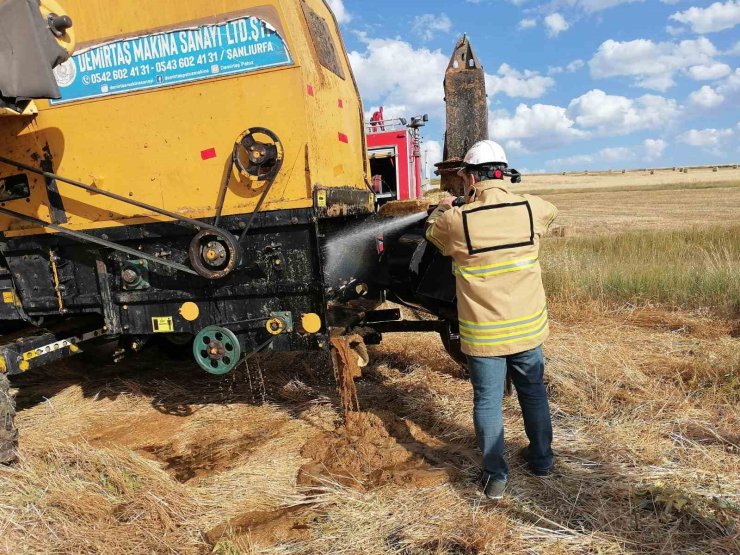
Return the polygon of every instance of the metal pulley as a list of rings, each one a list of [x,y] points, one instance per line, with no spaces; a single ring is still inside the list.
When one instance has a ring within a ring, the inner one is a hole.
[[[250,179],[255,179],[259,181],[268,181],[274,178],[279,172],[282,166],[284,158],[284,149],[277,135],[268,129],[260,127],[255,127],[247,130],[237,139],[233,153],[233,162],[243,177]]]
[[[280,318],[275,317],[270,319],[265,326],[267,331],[272,335],[279,335],[283,333],[286,329],[286,325],[284,321]]]
[[[236,368],[241,356],[241,347],[236,336],[231,330],[218,326],[209,326],[200,331],[196,336],[193,345],[193,351],[195,359],[199,366],[207,372],[216,375],[226,374]]]
[[[265,328],[269,334],[275,336],[287,333],[293,333],[293,318],[292,313],[282,311],[280,312],[274,312],[270,314],[270,318],[266,321]]]
[[[236,237],[226,231],[218,232],[207,230],[203,230],[196,235],[191,242],[188,253],[192,267],[202,277],[213,280],[220,279],[227,276],[237,268],[242,256],[242,250]]]

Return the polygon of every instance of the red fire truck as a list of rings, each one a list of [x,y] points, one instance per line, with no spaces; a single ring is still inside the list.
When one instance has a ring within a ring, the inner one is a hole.
[[[421,128],[429,121],[427,115],[413,117],[409,122],[406,118],[385,119],[382,107],[374,113],[366,129],[371,171],[371,181],[378,203],[382,204],[391,200],[406,200],[420,198],[422,194]]]

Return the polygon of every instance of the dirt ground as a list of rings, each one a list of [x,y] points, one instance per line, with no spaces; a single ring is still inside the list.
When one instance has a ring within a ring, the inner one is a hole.
[[[568,233],[576,235],[605,234],[638,229],[650,230],[667,229],[677,229],[722,224],[730,225],[740,223],[740,185],[726,188],[601,192],[596,190],[578,193],[552,193],[541,195],[561,209],[556,224],[568,227]]]
[[[738,369],[738,344],[730,326],[698,315],[640,311],[629,313],[588,312],[588,319],[554,307],[553,339],[546,349],[556,435],[557,470],[551,478],[529,477],[515,454],[526,442],[514,397],[506,400],[507,451],[513,470],[508,500],[494,505],[481,500],[474,485],[478,462],[471,416],[470,386],[437,339],[421,334],[388,337],[357,386],[363,411],[342,426],[328,360],[292,355],[270,356],[224,379],[205,376],[189,362],[163,362],[155,349],[119,365],[94,368],[80,359],[21,380],[18,423],[23,431],[21,466],[1,472],[0,515],[5,553],[18,553],[735,553],[739,546],[734,524],[740,499],[738,384],[725,376]]]
[[[642,171],[589,174],[537,174],[525,176],[522,184],[508,185],[512,191],[539,195],[555,204],[561,211],[555,224],[566,227],[568,235],[606,234],[636,229],[654,230],[659,229],[683,229],[698,226],[724,224],[732,225],[740,222],[740,170],[721,168],[716,173],[710,168],[692,170],[686,174],[668,170]],[[447,194],[437,191],[425,193],[424,206],[418,207],[416,202],[409,203],[408,210],[420,210]]]
[[[527,176],[521,187],[521,191],[539,194],[561,208],[557,223],[568,228],[567,233],[579,235],[606,234],[634,229],[677,229],[714,224],[737,224],[740,220],[740,169],[720,168],[716,173],[709,167],[682,173],[670,170],[636,171],[623,174],[619,172],[591,174],[535,175]]]
[[[205,375],[189,359],[171,360],[154,347],[116,366],[99,359],[75,359],[17,380],[21,461],[17,467],[0,469],[0,550],[6,553],[360,554],[613,553],[740,553],[737,521],[740,515],[740,347],[737,323],[699,312],[552,305],[552,337],[546,346],[557,463],[554,475],[540,479],[527,474],[517,452],[526,442],[515,396],[505,400],[507,455],[512,468],[507,500],[493,505],[480,497],[475,484],[479,462],[471,416],[473,394],[462,370],[447,356],[438,337],[422,334],[388,335],[357,384],[361,411],[343,423],[329,360],[318,355],[265,355],[223,378]],[[701,223],[740,216],[740,188],[618,193],[554,193],[566,223],[582,232]]]
[[[676,185],[688,188],[700,186],[705,187],[710,184],[740,184],[740,169],[732,167],[719,167],[716,172],[711,168],[692,168],[686,173],[670,170],[652,170],[630,171],[623,173],[619,169],[611,172],[552,174],[529,174],[524,177],[522,187],[527,189],[538,190],[550,189],[555,190],[588,189],[597,189],[607,187],[617,187],[621,188],[642,187],[671,186]]]

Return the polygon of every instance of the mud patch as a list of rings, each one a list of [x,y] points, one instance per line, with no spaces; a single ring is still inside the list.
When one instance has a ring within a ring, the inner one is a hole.
[[[226,422],[221,419],[211,421],[207,419],[194,425],[193,419],[153,412],[125,422],[117,422],[104,426],[97,425],[87,439],[91,444],[97,446],[123,446],[149,459],[159,462],[167,473],[181,483],[197,483],[200,479],[237,467],[248,457],[282,432],[287,421],[275,422],[269,427],[245,424],[239,416],[248,416],[235,408],[233,418]]]
[[[240,544],[270,546],[287,542],[305,540],[310,537],[310,524],[318,516],[305,507],[291,507],[268,511],[257,511],[247,513],[214,528],[205,534],[206,541],[214,547],[225,539]]]
[[[447,482],[451,477],[451,470],[432,467],[423,459],[390,435],[382,419],[377,414],[363,413],[348,413],[345,425],[332,432],[323,433],[305,446],[301,454],[312,461],[301,468],[298,483],[306,486],[319,485],[323,479],[329,479],[351,488],[364,492],[389,483],[410,487],[426,487]]]
[[[261,430],[246,430],[233,424],[225,427],[218,435],[214,434],[212,429],[204,429],[199,433],[188,437],[186,441],[176,441],[162,445],[150,445],[143,448],[140,453],[160,461],[168,473],[181,483],[196,483],[202,479],[214,474],[226,471],[239,466],[244,459],[281,433],[283,425]]]
[[[92,445],[99,446],[111,445],[124,446],[132,450],[139,450],[151,444],[163,444],[171,441],[172,437],[188,424],[188,419],[179,416],[164,415],[153,411],[145,415],[132,415],[126,420],[117,420],[113,422],[108,421],[107,425],[100,424],[94,425],[88,433],[88,440]]]

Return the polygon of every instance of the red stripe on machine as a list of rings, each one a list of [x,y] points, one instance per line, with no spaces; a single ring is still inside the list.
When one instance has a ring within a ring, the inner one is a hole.
[[[342,133],[339,133],[338,136],[339,141],[345,143],[349,144],[349,140],[348,136]]]
[[[308,86],[307,84],[307,93],[308,95],[313,97],[314,95],[314,90],[313,86],[309,84]]]
[[[338,101],[338,106],[339,108],[343,108],[344,107],[343,100],[340,98]]]
[[[210,148],[202,151],[200,152],[202,160],[207,160],[212,159],[217,157],[217,153],[215,148]]]

